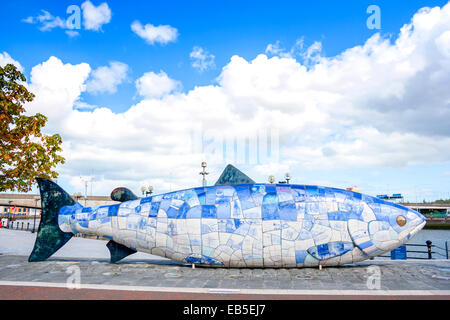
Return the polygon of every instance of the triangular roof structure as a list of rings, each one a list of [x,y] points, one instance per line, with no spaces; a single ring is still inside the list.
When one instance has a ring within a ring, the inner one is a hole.
[[[239,184],[254,184],[255,182],[242,172],[232,165],[228,164],[215,184],[216,186],[220,185]]]

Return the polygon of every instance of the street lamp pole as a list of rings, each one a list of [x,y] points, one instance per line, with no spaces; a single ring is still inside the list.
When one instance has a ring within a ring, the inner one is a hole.
[[[35,199],[35,210],[33,222],[33,228],[32,233],[36,232],[35,231],[36,220],[37,210],[38,212],[37,206],[37,202],[41,199],[39,198],[41,197],[37,196],[33,199]]]
[[[87,194],[88,182],[86,179],[85,184],[85,194],[84,198],[85,208],[87,205]]]
[[[205,186],[206,188],[207,183],[206,179],[206,175],[210,174],[207,172],[206,171],[207,164],[206,162],[202,162],[201,167],[202,165],[203,170],[199,174],[203,176],[202,183],[204,188]]]
[[[8,221],[12,220],[11,219],[11,210],[12,212],[11,208],[13,201],[11,200],[8,201],[9,206],[8,215]]]
[[[290,173],[286,173],[285,176],[287,184],[289,184],[291,178]]]

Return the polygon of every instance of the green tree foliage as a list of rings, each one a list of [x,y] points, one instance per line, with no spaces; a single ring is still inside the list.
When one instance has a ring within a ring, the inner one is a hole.
[[[23,106],[26,102],[30,102],[34,99],[34,95],[28,91],[23,84],[26,80],[25,76],[12,64],[8,64],[4,67],[0,67],[0,183],[0,191],[15,190],[21,192],[30,191],[36,177],[40,177],[49,179],[56,178],[59,174],[53,169],[59,164],[63,164],[66,160],[57,153],[62,150],[60,146],[62,142],[61,137],[57,134],[51,136],[42,134],[41,130],[47,122],[47,117],[41,114],[29,116],[24,114],[26,110]]]
[[[442,204],[448,204],[450,203],[450,199],[439,199],[441,200],[436,200],[435,203]]]

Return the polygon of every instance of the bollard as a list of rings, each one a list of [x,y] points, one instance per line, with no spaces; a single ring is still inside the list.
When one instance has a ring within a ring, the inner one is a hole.
[[[29,225],[30,223],[28,221],[27,225],[27,229],[25,230],[29,231]]]
[[[445,245],[446,255],[446,259],[449,259],[448,252],[448,241],[449,240],[445,241]]]
[[[427,239],[426,243],[428,251],[428,259],[432,259],[431,246],[432,248],[431,244],[432,246],[432,241],[428,240]]]
[[[24,222],[22,222],[21,230],[23,230],[24,226]]]

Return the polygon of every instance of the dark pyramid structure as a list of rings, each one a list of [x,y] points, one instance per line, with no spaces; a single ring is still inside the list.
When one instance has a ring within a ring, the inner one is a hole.
[[[229,164],[224,170],[221,175],[217,182],[215,184],[216,186],[220,185],[239,184],[254,184],[255,182],[242,172],[236,168],[232,165]]]

